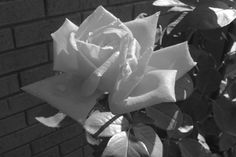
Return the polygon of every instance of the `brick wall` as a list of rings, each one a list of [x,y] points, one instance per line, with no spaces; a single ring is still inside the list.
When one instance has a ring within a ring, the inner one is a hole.
[[[38,123],[34,118],[37,113],[44,107],[48,105],[44,102],[32,96],[21,91],[20,88],[25,85],[53,75],[52,66],[52,45],[50,35],[53,32],[61,25],[66,17],[75,23],[79,25],[83,19],[85,19],[98,5],[102,5],[113,13],[123,21],[131,20],[141,12],[153,13],[157,10],[151,6],[152,0],[7,0],[1,0],[0,3],[0,157],[78,157],[82,156],[87,157],[91,156],[93,150],[86,143],[84,139],[83,128],[77,123],[69,118],[61,128],[57,129],[48,128]]]

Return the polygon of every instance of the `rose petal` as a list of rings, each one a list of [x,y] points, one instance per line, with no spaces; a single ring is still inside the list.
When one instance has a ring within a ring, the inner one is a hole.
[[[101,93],[96,92],[92,95],[88,97],[83,97],[80,90],[81,83],[80,79],[76,76],[66,74],[62,74],[62,75],[51,77],[47,79],[31,84],[22,88],[25,91],[29,93],[46,101],[53,106],[72,118],[81,123],[83,123],[87,116],[87,115],[94,105],[96,101],[96,100]]]
[[[125,25],[130,29],[133,34],[134,38],[136,38],[139,43],[141,47],[141,53],[143,53],[147,48],[152,47],[154,46],[156,33],[157,23],[159,16],[160,13],[159,12],[157,13],[152,15],[141,19],[136,19],[132,21],[126,22]]]
[[[85,41],[88,37],[90,33],[101,27],[106,26],[113,22],[117,20],[117,18],[104,8],[101,6],[99,6],[93,13],[86,18],[80,26],[80,27],[77,32],[77,36],[79,40]]]
[[[152,105],[161,103],[166,102],[174,102],[175,100],[175,90],[174,92],[175,82],[176,70],[153,70],[155,71],[151,71],[144,75],[143,79],[140,82],[134,89],[128,97],[122,100],[117,100],[117,99],[114,95],[116,94],[115,93],[111,96],[109,102],[111,111],[116,114],[118,114],[130,112],[147,107]]]
[[[156,51],[152,56],[149,63],[149,66],[154,67],[157,69],[166,69],[177,70],[177,74],[176,79],[178,79],[181,77],[192,68],[196,65],[196,62],[194,62],[190,54],[187,42],[183,42],[183,43],[178,44],[161,49]]]
[[[56,31],[53,33],[51,35],[53,39],[54,55],[54,70],[59,71],[67,71],[67,69],[73,68],[73,69],[77,66],[75,54],[71,53],[69,53],[67,47],[68,43],[68,39],[70,35],[71,32],[78,30],[78,27],[70,21],[71,20],[66,19],[62,26]]]
[[[54,70],[64,72],[72,73],[80,76],[83,78],[87,78],[90,73],[96,69],[96,66],[87,59],[82,53],[78,53],[74,44],[73,35],[71,32],[75,31],[79,28],[71,22],[67,19],[66,19],[64,23],[57,31],[52,34],[54,47]]]

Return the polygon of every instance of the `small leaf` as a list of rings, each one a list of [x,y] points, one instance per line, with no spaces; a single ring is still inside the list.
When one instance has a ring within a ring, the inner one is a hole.
[[[192,93],[194,89],[193,84],[193,82],[191,78],[188,74],[186,74],[178,80],[176,82],[175,86],[175,90],[176,100],[179,101],[184,100],[189,97]]]
[[[236,127],[235,123],[236,119],[236,104],[230,101],[223,97],[219,97],[213,104],[213,108],[214,118],[217,125],[221,130],[231,135],[236,136]]]
[[[163,151],[163,146],[161,141],[159,137],[156,133],[150,126],[143,125],[139,125],[134,127],[134,133],[136,138],[141,141],[145,144],[147,148],[149,153],[150,153],[150,157],[162,157]]]
[[[149,157],[149,152],[148,154],[147,149],[143,142],[139,141],[133,136],[126,132],[123,131],[119,133],[114,135],[108,142],[108,143],[102,155],[102,157],[140,157],[140,156],[145,157]]]
[[[35,119],[45,125],[49,127],[54,127],[52,128],[56,127],[59,127],[60,122],[64,120],[66,116],[66,114],[59,112],[58,113],[50,117],[36,117]]]
[[[174,6],[187,6],[187,5],[178,0],[155,0],[157,1],[153,2],[153,5],[158,6],[163,6],[167,7]]]
[[[236,17],[236,10],[234,9],[223,9],[219,8],[209,7],[209,9],[210,9],[215,12],[215,13],[217,17],[217,22],[219,26],[223,27],[231,23]]]
[[[84,127],[87,132],[91,134],[95,134],[99,129],[114,117],[116,116],[111,113],[112,112],[95,112],[90,115],[90,116],[85,122]],[[122,131],[123,130],[127,129],[128,125],[129,125],[127,120],[122,116],[118,117],[118,118],[113,120],[99,135],[105,137],[112,136]]]
[[[201,144],[196,141],[192,139],[184,139],[179,142],[179,146],[181,151],[182,157],[205,157],[207,156],[209,152],[206,150],[205,149]]]
[[[158,127],[167,130],[173,130],[177,128],[182,124],[183,118],[182,112],[181,112],[176,104],[172,103],[164,103],[160,104],[154,105],[153,106],[146,108],[147,114],[150,117],[155,121],[154,124]]]

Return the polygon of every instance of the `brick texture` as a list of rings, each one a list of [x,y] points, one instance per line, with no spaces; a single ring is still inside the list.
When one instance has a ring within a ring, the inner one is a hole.
[[[38,67],[27,70],[23,71],[20,73],[20,77],[21,85],[23,85],[23,86],[40,80],[51,76],[53,75],[52,64],[53,63],[48,63],[50,64],[45,64],[41,66],[36,66]]]
[[[82,132],[82,128],[79,124],[75,124],[68,127],[62,129],[53,134],[46,136],[45,137],[35,141],[32,144],[32,149],[33,153],[38,153],[47,149],[55,145],[59,144],[68,139],[81,133]]]
[[[128,21],[132,19],[142,12],[146,12],[151,14],[157,11],[157,8],[152,6],[153,1],[149,0],[2,0],[0,3],[0,157],[93,157],[93,149],[87,144],[82,126],[75,121],[68,117],[61,123],[61,127],[55,129],[44,126],[36,121],[34,117],[42,115],[50,116],[59,111],[52,107],[43,101],[37,98],[23,92],[20,88],[26,85],[54,75],[52,68],[53,56],[53,51],[52,40],[50,34],[57,30],[65,20],[67,18],[79,26],[84,19],[98,6],[102,5],[116,16],[123,21]]]
[[[22,49],[13,51],[8,53],[3,53],[5,54],[0,55],[0,74],[4,74],[10,72],[19,70],[32,66],[46,62],[47,62],[48,58],[48,52],[46,46],[47,45],[40,45],[38,46],[34,46],[27,48]]]
[[[0,120],[0,136],[2,136],[17,130],[22,128],[26,127],[25,115],[24,113],[20,113],[15,115],[14,115],[10,117]]]
[[[40,124],[36,124],[38,125],[31,126],[19,131],[8,135],[1,138],[0,147],[0,153],[2,153],[17,147],[23,144],[25,144],[35,139],[39,138],[52,132],[53,132],[53,129],[45,127]]]
[[[19,83],[17,77],[17,75],[16,74],[12,74],[14,75],[10,75],[5,77],[0,78],[0,97],[6,96],[10,94],[12,94],[18,91],[19,91]]]
[[[0,52],[6,50],[12,49],[14,48],[14,44],[11,30],[9,29],[3,29],[1,30],[0,31]]]
[[[43,17],[44,15],[44,5],[43,0],[15,0],[17,1],[13,1],[2,3],[0,3],[0,26],[4,25],[9,24],[17,23],[29,20],[37,19]]]
[[[53,147],[55,148],[52,148],[46,151],[32,157],[59,157],[60,156],[58,147]]]
[[[84,139],[85,135],[83,134],[78,135],[80,136],[74,137],[71,139],[61,144],[60,143],[60,148],[62,155],[68,154],[68,153],[72,152],[72,151],[77,149],[83,146],[85,142],[85,137]]]
[[[31,153],[30,146],[29,145],[25,145],[23,146],[22,146],[18,148],[17,148],[14,150],[4,154],[3,157],[31,157]]]

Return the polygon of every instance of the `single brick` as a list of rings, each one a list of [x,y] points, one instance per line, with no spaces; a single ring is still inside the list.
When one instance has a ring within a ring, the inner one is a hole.
[[[25,121],[25,115],[24,113],[20,113],[15,115],[14,115],[10,117],[0,120],[0,136],[2,136],[15,131],[22,128],[26,127],[27,125]]]
[[[117,6],[106,8],[112,13],[123,22],[129,21],[133,19],[133,5],[124,5],[120,6]]]
[[[15,31],[16,45],[18,47],[24,46],[32,44],[41,42],[48,41],[52,39],[50,35],[52,33],[56,31],[63,23],[65,19],[65,18],[72,19],[73,22],[76,21],[76,24],[80,23],[80,18],[81,20],[80,14],[76,13],[71,15],[59,17],[60,18],[54,18],[52,19],[39,21],[24,25],[21,25],[14,28]]]
[[[74,137],[71,139],[65,142],[60,145],[60,149],[62,154],[63,155],[67,154],[83,146],[85,142],[83,141],[85,140],[84,136],[86,135],[83,134],[78,135],[80,136]]]
[[[44,152],[34,156],[32,157],[60,157],[59,151],[58,147],[54,147]]]
[[[8,115],[23,111],[25,110],[41,104],[43,103],[43,101],[29,94],[25,93],[20,93],[22,94],[19,94],[9,98],[8,100],[9,104],[7,108],[6,106],[4,111],[3,109],[3,112],[0,112],[0,117],[2,117],[1,115],[5,116]]]
[[[48,148],[58,144],[61,143],[66,140],[82,133],[82,128],[79,124],[75,124],[70,126],[59,130],[53,134],[51,134],[33,142],[32,143],[32,151],[34,154],[46,150]]]
[[[3,29],[1,30],[0,31],[0,51],[8,50],[14,48],[13,38],[12,37],[12,33],[10,29]]]
[[[0,55],[0,74],[2,74],[18,70],[28,67],[33,66],[38,64],[43,63],[48,61],[48,52],[46,46],[46,44],[42,44],[44,45],[40,45],[32,47],[22,49],[13,51],[8,53],[3,53],[5,54]]]
[[[4,100],[0,101],[0,112],[1,110],[0,115],[0,119],[6,116],[11,114],[11,111],[9,106],[7,102],[7,100]]]
[[[19,91],[19,85],[17,77],[17,75],[13,74],[15,75],[11,75],[1,78],[0,79],[0,97],[6,96],[10,94],[12,94]]]
[[[83,150],[82,148],[79,149],[63,157],[83,157]],[[85,156],[84,157],[88,157],[86,156]]]
[[[3,157],[31,157],[31,151],[29,145],[26,145],[22,146],[16,149],[12,150],[11,151],[4,154]]]
[[[23,145],[27,143],[31,142],[31,141],[46,135],[56,130],[48,127],[46,127],[40,124],[37,124],[19,131],[3,137],[1,138],[0,139],[0,154],[10,150],[21,145]]]
[[[20,73],[20,77],[21,83],[22,86],[38,81],[44,79],[53,75],[52,64],[44,64],[46,65],[39,66],[35,68],[27,70],[24,71]]]
[[[93,152],[94,152],[93,148],[89,145],[87,145],[83,147],[84,152],[84,156],[87,157],[93,157]]]
[[[13,1],[1,3],[0,4],[0,26],[8,24],[16,23],[34,19],[39,18],[44,16],[44,5],[43,0],[17,0]]]
[[[107,3],[106,0],[65,0],[48,0],[46,1],[47,7],[48,15],[55,15],[68,13],[77,11],[82,10],[93,9],[100,5],[105,5]]]

